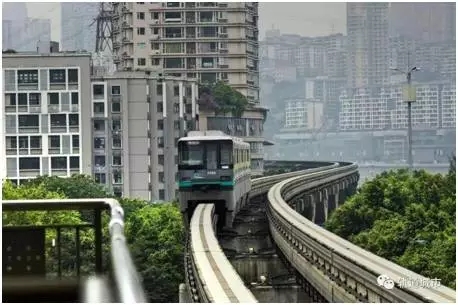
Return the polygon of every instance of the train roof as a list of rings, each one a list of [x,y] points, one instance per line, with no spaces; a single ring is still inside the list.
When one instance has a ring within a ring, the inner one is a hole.
[[[230,136],[221,131],[216,130],[214,131],[211,130],[207,131],[191,131],[189,132],[187,137],[183,137],[178,140],[181,141],[208,141],[215,140],[213,141],[222,140],[230,140],[232,141],[245,143],[241,138],[235,137]]]

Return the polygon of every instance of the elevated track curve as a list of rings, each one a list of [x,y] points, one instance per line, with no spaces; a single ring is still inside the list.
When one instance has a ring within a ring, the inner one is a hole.
[[[358,180],[358,165],[350,163],[305,162],[302,168],[299,162],[289,162],[295,171],[277,175],[253,179],[250,198],[263,196],[265,199],[271,237],[306,291],[312,291],[320,297],[313,299],[332,302],[456,302],[455,290],[442,286],[426,288],[416,287],[401,287],[400,283],[401,279],[415,279],[426,281],[424,277],[360,248],[315,224],[322,223],[332,209],[343,203],[346,197],[355,192]],[[185,261],[186,275],[186,290],[180,301],[187,302],[257,302],[221,249],[216,238],[214,208],[211,204],[200,205],[194,213],[191,222]],[[388,289],[379,285],[376,279],[383,274],[393,281],[395,287]]]

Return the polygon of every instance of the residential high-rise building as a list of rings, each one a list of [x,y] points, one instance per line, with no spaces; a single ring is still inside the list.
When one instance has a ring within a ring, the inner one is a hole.
[[[2,20],[2,49],[4,50],[11,49],[13,48],[12,43],[13,26],[13,22],[10,20]]]
[[[380,86],[386,83],[389,78],[389,39],[388,16],[388,3],[375,3],[356,2],[352,3],[347,3],[347,30],[348,40],[347,44],[348,56],[348,71],[347,75],[349,88],[359,88],[371,86]]]
[[[27,22],[27,8],[25,2],[3,2],[2,5],[2,40],[3,44],[2,49],[16,49],[16,44],[21,42],[21,39],[24,33],[24,28]]]
[[[86,126],[92,133],[93,149],[92,153],[93,163],[92,173],[96,181],[106,186],[108,190],[119,196],[125,196],[139,198],[150,201],[163,200],[174,200],[177,190],[176,185],[178,152],[176,146],[178,138],[184,136],[185,131],[193,129],[196,124],[195,120],[197,109],[196,102],[198,93],[196,80],[184,79],[169,77],[160,77],[139,72],[118,72],[110,76],[93,77],[91,86],[92,116],[92,123]]]
[[[422,41],[425,43],[434,43],[448,41],[452,41],[455,39],[456,25],[456,3],[442,3],[438,2],[422,3],[399,3],[395,2],[390,4],[389,12],[390,32],[390,36],[403,36],[412,39]]]
[[[40,42],[44,42],[49,43],[51,40],[51,19],[45,19],[29,18],[26,23],[24,29],[20,42],[15,45],[15,49],[18,51],[32,52],[36,51],[38,46]]]
[[[0,160],[3,178],[8,178],[17,183],[41,175],[54,175],[66,177],[76,173],[83,173],[90,174],[92,166],[91,155],[90,129],[84,127],[90,125],[91,111],[90,104],[90,54],[86,53],[51,53],[44,55],[35,53],[19,53],[3,54],[3,99],[1,115],[1,126],[4,136],[1,147]]]
[[[99,2],[61,2],[61,47],[63,51],[85,50],[91,52],[95,52],[96,30],[96,24],[94,21],[98,14],[99,6]]]
[[[161,71],[166,75],[181,77],[196,78],[204,82],[224,81],[242,93],[252,102],[259,103],[258,54],[258,3],[253,2],[127,2],[125,3],[114,3],[113,30],[114,55],[118,70],[128,70],[147,69]]]

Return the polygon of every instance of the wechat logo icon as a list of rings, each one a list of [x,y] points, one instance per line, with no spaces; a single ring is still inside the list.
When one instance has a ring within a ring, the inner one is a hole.
[[[393,280],[386,275],[381,274],[377,279],[377,282],[379,286],[383,286],[385,288],[390,290],[394,288],[395,284]]]

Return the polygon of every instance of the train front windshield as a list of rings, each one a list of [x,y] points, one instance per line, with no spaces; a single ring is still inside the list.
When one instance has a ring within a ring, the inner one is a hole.
[[[179,150],[180,152],[179,167],[183,169],[227,169],[232,167],[232,142],[228,141],[189,141],[185,142],[180,142]]]

